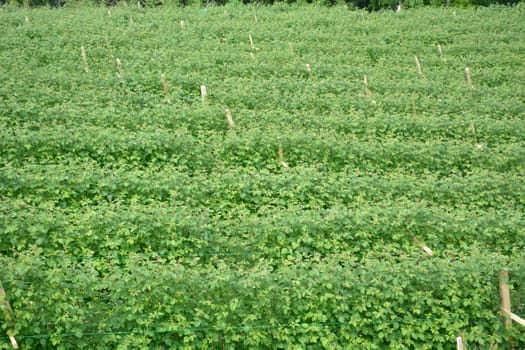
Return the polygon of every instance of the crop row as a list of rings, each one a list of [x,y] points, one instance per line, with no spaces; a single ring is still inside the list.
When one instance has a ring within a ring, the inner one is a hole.
[[[284,348],[316,346],[332,349],[352,347],[375,349],[433,348],[438,349],[450,348],[459,333],[472,346],[487,347],[499,342],[504,347],[509,335],[518,349],[524,345],[522,332],[517,326],[509,333],[502,327],[497,293],[498,273],[501,266],[509,266],[512,278],[509,284],[518,285],[525,280],[523,258],[510,261],[503,256],[475,254],[458,259],[433,259],[417,261],[408,257],[372,259],[358,262],[349,254],[339,254],[323,257],[289,256],[276,271],[263,258],[253,267],[232,267],[216,259],[213,266],[201,267],[197,261],[189,266],[161,258],[150,260],[135,256],[119,263],[113,260],[89,259],[80,264],[65,255],[60,261],[43,258],[37,249],[12,258],[1,257],[0,262],[5,268],[2,278],[12,304],[17,322],[17,338],[24,347],[88,348],[109,349],[129,347],[226,348]],[[512,290],[512,300],[523,298],[523,290]]]
[[[51,203],[57,207],[74,207],[81,205],[118,201],[123,204],[134,202],[146,204],[152,203],[193,207],[230,208],[241,206],[253,213],[257,213],[259,207],[277,207],[284,203],[290,206],[301,206],[306,209],[320,209],[340,204],[348,206],[364,202],[371,204],[401,198],[427,206],[436,206],[485,210],[492,209],[524,208],[525,204],[525,182],[522,174],[502,174],[498,172],[473,173],[463,176],[451,175],[443,178],[431,173],[413,175],[406,172],[365,173],[349,170],[332,173],[325,172],[321,169],[300,167],[287,169],[279,172],[231,169],[226,168],[211,174],[197,172],[191,174],[182,169],[166,165],[158,167],[135,168],[128,166],[100,168],[95,162],[65,163],[43,165],[26,163],[22,168],[3,167],[0,172],[0,195],[5,198],[22,199],[28,204]]]
[[[347,252],[357,256],[366,256],[377,252],[392,253],[420,251],[414,237],[439,251],[469,252],[475,246],[491,252],[511,253],[524,247],[525,237],[525,218],[522,211],[508,209],[484,211],[433,207],[424,207],[410,201],[398,199],[375,205],[359,202],[350,207],[338,205],[326,209],[306,210],[299,205],[294,206],[286,201],[278,206],[260,205],[258,215],[253,215],[242,203],[230,208],[227,202],[222,206],[193,208],[154,204],[134,204],[122,205],[117,202],[75,209],[54,207],[50,202],[31,206],[20,200],[4,200],[0,208],[2,215],[0,222],[2,253],[9,255],[36,246],[41,247],[47,255],[61,251],[74,256],[124,254],[135,252],[155,252],[163,256],[231,254],[250,252],[271,256],[296,252],[327,254],[335,252]]]
[[[182,130],[150,132],[140,131],[133,133],[107,129],[85,128],[74,130],[57,128],[35,130],[1,130],[0,153],[4,167],[7,163],[20,164],[27,162],[54,162],[69,158],[91,159],[100,164],[123,163],[140,165],[163,164],[185,167],[191,171],[215,169],[219,167],[235,167],[274,168],[278,164],[277,149],[281,144],[285,159],[291,166],[320,166],[335,171],[350,168],[367,171],[404,169],[413,173],[431,172],[445,176],[456,173],[462,174],[485,170],[497,172],[522,172],[525,156],[522,143],[503,144],[482,150],[470,143],[461,143],[446,141],[404,143],[396,140],[360,142],[350,137],[337,139],[335,134],[305,134],[301,133],[283,134],[279,131],[251,130],[239,136],[228,136],[225,131],[221,134],[211,134],[207,139],[194,137],[187,131]]]
[[[472,116],[469,111],[460,112],[452,116],[449,110],[437,116],[413,106],[406,96],[406,109],[416,108],[420,112],[388,113],[382,105],[371,107],[367,100],[361,110],[347,104],[347,110],[333,110],[331,106],[316,115],[312,110],[293,113],[282,110],[264,110],[232,109],[236,130],[243,131],[263,128],[271,130],[281,128],[310,133],[320,131],[333,133],[340,137],[352,137],[358,141],[375,140],[381,141],[391,139],[413,141],[448,140],[452,141],[477,142],[492,146],[505,143],[525,141],[525,121],[519,118],[498,120],[491,116]],[[73,133],[79,124],[86,128],[103,128],[134,132],[143,129],[153,132],[186,129],[196,136],[213,132],[224,133],[227,127],[224,109],[217,106],[207,106],[192,108],[180,107],[174,115],[174,106],[160,104],[155,106],[150,104],[138,110],[134,105],[123,105],[118,108],[84,107],[81,115],[74,111],[61,110],[62,107],[49,107],[44,113],[35,106],[29,109],[14,105],[6,107],[5,116],[0,116],[0,123],[7,130],[17,127],[17,132],[45,130],[51,128],[69,128]],[[471,133],[473,125],[475,136]]]

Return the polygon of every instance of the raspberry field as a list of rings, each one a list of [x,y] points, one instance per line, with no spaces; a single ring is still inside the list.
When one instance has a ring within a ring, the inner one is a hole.
[[[8,333],[25,349],[456,349],[455,338],[461,335],[469,349],[524,349],[525,328],[516,325],[509,331],[503,326],[498,289],[499,270],[509,268],[513,312],[525,316],[525,6],[470,9],[432,8],[371,13],[332,7],[274,5],[270,7],[229,5],[223,7],[139,8],[135,5],[49,9],[0,8],[0,279],[13,313],[5,307],[0,349],[12,348]]]

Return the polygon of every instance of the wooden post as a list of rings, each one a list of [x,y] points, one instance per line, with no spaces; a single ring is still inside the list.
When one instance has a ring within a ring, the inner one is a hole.
[[[169,98],[168,89],[167,80],[165,74],[161,74],[161,76],[163,87],[164,92],[167,102],[170,102]]]
[[[413,240],[430,256],[433,256],[434,254],[432,250],[426,245],[418,240],[417,237],[413,236]]]
[[[132,24],[133,22],[133,18],[130,14],[129,19],[129,23]]]
[[[511,310],[510,297],[510,293],[509,288],[507,282],[509,278],[508,269],[503,269],[500,273],[499,287],[501,300],[501,310],[504,312],[505,316],[504,324],[506,328],[512,328],[512,319],[510,318]]]
[[[252,49],[255,49],[255,47],[253,39],[251,34],[249,34],[249,38],[250,44]]]
[[[517,315],[511,312],[510,291],[509,292],[508,279],[509,277],[507,269],[503,269],[500,274],[500,287],[501,305],[501,309],[504,313],[506,317],[505,321],[505,325],[510,328],[512,325],[512,320],[523,326],[525,326],[525,320]]]
[[[418,74],[421,76],[423,76],[422,69],[420,62],[417,55],[413,56],[415,57],[416,67],[417,65]]]
[[[479,143],[478,143],[476,134],[476,130],[473,122],[471,120],[470,124],[470,128],[473,136],[474,142],[474,143],[476,147],[479,151],[483,151],[484,149],[483,145]]]
[[[258,23],[258,20],[257,15],[254,15],[254,19],[255,23]]]
[[[367,75],[364,75],[364,79],[363,79],[365,90],[365,92],[366,96],[370,98],[371,96],[371,92],[368,87],[368,82]]]
[[[25,22],[27,25],[30,21],[28,16],[25,16]]]
[[[445,61],[443,54],[442,47],[439,43],[437,46],[437,48],[440,55],[442,65],[443,63],[444,65]]]
[[[3,309],[4,319],[11,326],[13,326],[14,321],[13,320],[13,311],[6,297],[6,293],[0,282],[0,308]],[[8,336],[14,349],[18,349],[18,345],[16,340],[13,334],[8,334]]]
[[[123,71],[121,62],[119,58],[117,58],[116,61],[116,63],[118,71],[117,75],[119,78],[123,78]]]
[[[457,346],[457,350],[465,350],[464,344],[462,339],[461,336],[458,336],[456,339]]]
[[[186,29],[185,21],[183,20],[180,21],[180,26],[182,30]]]
[[[306,70],[309,76],[311,75],[311,68],[310,64],[306,64]]]
[[[226,116],[228,123],[231,129],[232,128],[234,127],[234,123],[231,112],[228,108],[225,109],[226,115]]]
[[[278,149],[279,161],[282,166],[286,168],[288,167],[288,163],[284,162],[284,160],[283,151],[281,146],[280,145]]]
[[[524,319],[513,313],[509,313],[511,314],[509,315],[511,319],[512,320],[525,327],[525,319]]]
[[[474,141],[477,145],[477,140],[475,127],[473,121],[471,121],[469,126],[470,126],[471,131],[474,139]]]
[[[81,53],[84,65],[84,69],[86,73],[89,73],[89,68],[87,64],[87,57],[86,52],[84,46],[82,46],[81,49]]]
[[[465,69],[466,77],[468,83],[472,88],[472,85],[471,72],[469,67],[466,67]]]
[[[206,86],[205,85],[201,85],[201,96],[203,104],[205,102],[206,102],[207,97],[207,93]]]

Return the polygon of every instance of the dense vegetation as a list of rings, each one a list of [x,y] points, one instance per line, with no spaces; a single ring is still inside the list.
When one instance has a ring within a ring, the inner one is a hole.
[[[500,268],[509,267],[513,309],[524,314],[525,254],[525,52],[523,7],[494,7],[475,10],[423,9],[380,13],[282,5],[267,7],[228,5],[224,7],[147,9],[138,7],[37,9],[3,7],[0,13],[0,279],[15,314],[2,331],[14,335],[24,349],[48,348],[123,349],[133,348],[316,349],[455,349],[455,336],[462,335],[470,348],[524,349],[525,330],[503,328],[499,311],[498,278]],[[0,349],[11,347],[7,336],[2,337]],[[434,251],[431,257],[421,247],[424,243]],[[201,98],[201,85],[206,86],[207,100]]]
[[[404,8],[419,8],[424,6],[439,7],[453,7],[466,8],[495,5],[514,5],[523,2],[522,0],[232,0],[139,0],[135,3],[128,0],[17,0],[0,0],[0,5],[34,7],[42,6],[61,7],[65,6],[102,5],[109,6],[137,4],[142,7],[175,6],[207,7],[211,5],[224,5],[230,3],[237,3],[261,5],[286,4],[293,4],[306,5],[311,4],[325,6],[330,6],[343,5],[351,9],[366,9],[369,11],[374,11],[388,9],[397,11],[399,7]]]

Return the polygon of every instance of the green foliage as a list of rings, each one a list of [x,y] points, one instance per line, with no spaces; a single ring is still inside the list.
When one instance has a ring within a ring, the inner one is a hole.
[[[69,5],[61,9],[19,9],[5,5],[0,11],[0,244],[0,278],[14,311],[15,324],[2,324],[2,333],[13,332],[23,349],[123,349],[134,348],[217,349],[348,349],[451,349],[460,333],[471,348],[524,349],[524,329],[504,330],[499,310],[498,275],[500,268],[509,267],[513,311],[524,316],[525,250],[525,123],[523,13],[521,6],[464,10],[426,9],[378,12],[348,11],[340,6],[326,8],[278,3],[271,7],[228,4],[224,6],[151,8],[156,2],[101,8]],[[417,242],[427,244],[435,253],[428,257]],[[199,86],[206,85],[209,96],[203,104]],[[224,109],[230,109],[235,125],[230,128]],[[1,350],[11,346],[5,335],[0,341]],[[472,85],[466,81],[465,68],[470,66]],[[416,69],[414,54],[422,64],[422,75]],[[164,92],[161,74],[165,74],[169,95]],[[377,3],[378,10],[398,3]],[[366,74],[370,97],[362,81]]]
[[[343,6],[352,10],[359,9],[365,9],[369,11],[387,10],[396,10],[400,4],[404,8],[419,8],[425,6],[437,7],[450,6],[461,8],[468,8],[482,6],[488,6],[500,4],[505,5],[514,5],[524,2],[521,0],[452,0],[447,2],[446,0],[407,0],[403,1],[395,0],[166,0],[165,0],[139,0],[140,6],[144,8],[151,8],[161,6],[172,7],[170,6],[185,7],[200,7],[205,11],[211,6],[220,6],[231,5],[235,6],[241,3],[245,5],[293,5],[291,4],[305,5],[312,4],[316,6],[322,6],[327,7],[336,6]],[[137,4],[128,0],[121,1],[115,0],[0,0],[0,5],[6,6],[25,7],[38,7],[45,6],[54,7],[97,6],[104,5],[109,7],[118,6],[134,6]]]
[[[359,262],[349,254],[333,255],[327,257],[292,255],[282,259],[278,274],[268,265],[269,261],[260,258],[252,267],[231,267],[216,258],[204,267],[198,259],[181,264],[178,260],[131,255],[123,259],[83,257],[81,264],[65,255],[56,260],[39,257],[40,251],[36,250],[1,261],[7,272],[4,278],[9,289],[24,288],[14,295],[13,307],[21,311],[18,316],[22,342],[29,347],[50,346],[58,348],[174,347],[280,348],[309,347],[335,349],[350,346],[370,348],[449,348],[458,333],[472,346],[487,346],[492,342],[502,342],[504,337],[513,336],[517,347],[523,346],[523,332],[515,328],[509,335],[501,329],[496,288],[498,272],[495,266],[510,264],[503,256],[474,254],[460,259],[434,260],[430,259],[414,260],[409,257],[369,259]],[[512,275],[523,282],[522,266],[510,263]],[[52,303],[52,308],[43,308]]]

